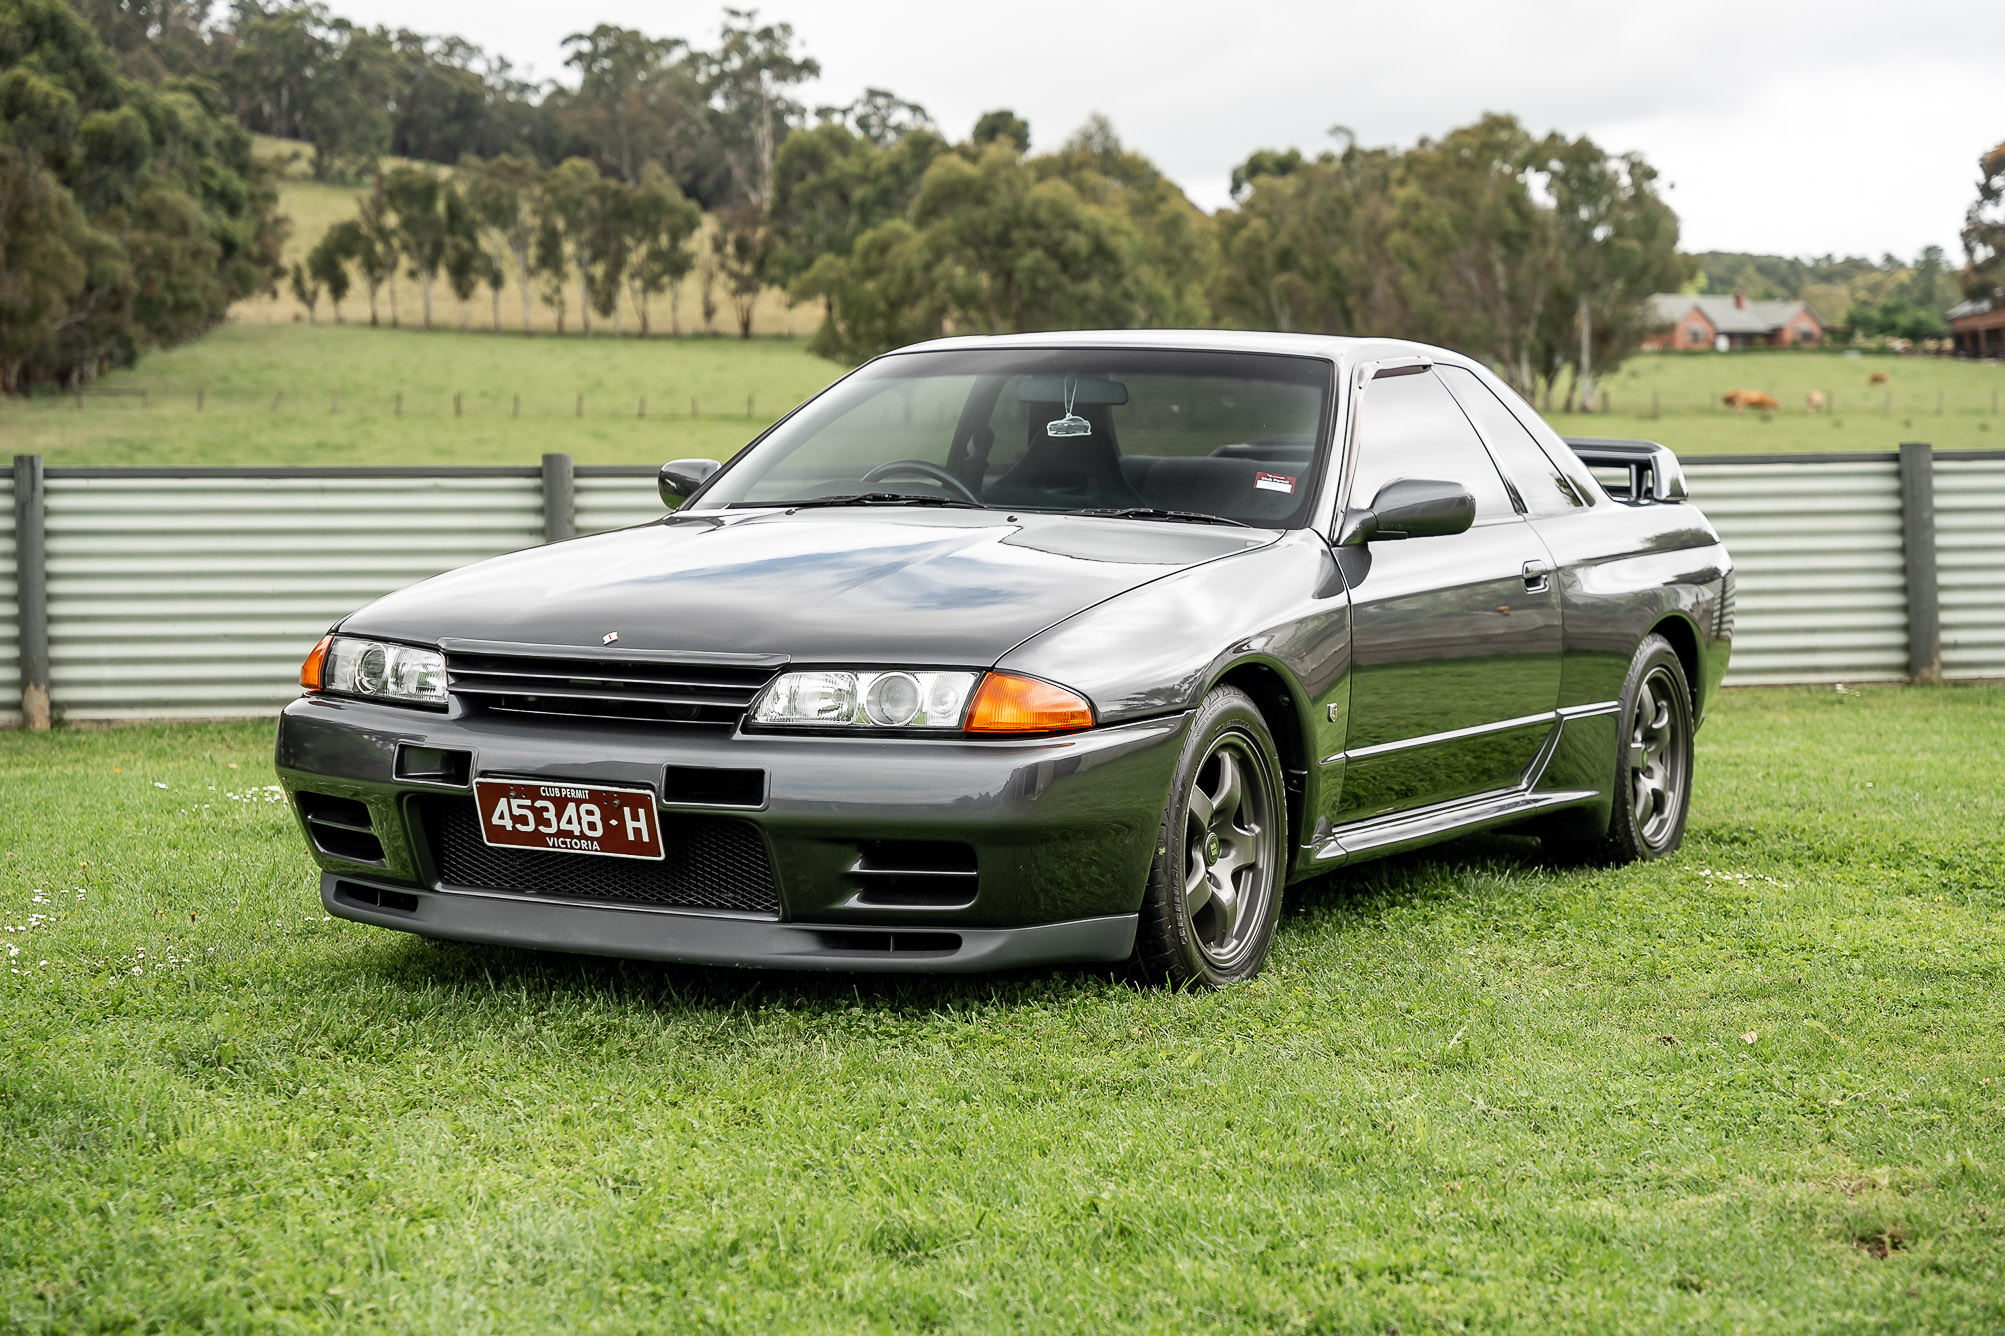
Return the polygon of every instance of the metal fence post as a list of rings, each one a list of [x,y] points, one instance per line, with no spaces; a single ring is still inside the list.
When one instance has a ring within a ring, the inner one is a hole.
[[[542,456],[542,485],[545,543],[554,543],[574,537],[576,533],[575,514],[575,473],[573,456],[568,453],[547,453]]]
[[[16,455],[12,461],[15,514],[15,546],[22,726],[32,731],[48,730],[51,722],[45,527],[46,504],[43,459],[38,455]]]
[[[1942,679],[1940,612],[1936,543],[1932,444],[1909,442],[1900,445],[1899,465],[1905,561],[1910,678],[1917,683],[1939,684]]]

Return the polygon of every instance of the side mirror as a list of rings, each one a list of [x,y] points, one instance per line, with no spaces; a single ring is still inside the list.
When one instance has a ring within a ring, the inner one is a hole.
[[[677,508],[722,467],[719,461],[703,458],[671,460],[660,467],[658,479],[659,492],[664,504],[671,509]]]
[[[1337,543],[1342,547],[1374,541],[1450,535],[1467,531],[1475,518],[1475,499],[1462,485],[1451,481],[1424,479],[1396,479],[1381,488],[1368,508],[1346,510]]]

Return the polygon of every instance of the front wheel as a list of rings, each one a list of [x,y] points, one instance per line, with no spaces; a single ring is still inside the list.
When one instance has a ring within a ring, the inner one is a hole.
[[[1140,917],[1133,967],[1140,979],[1158,986],[1214,988],[1253,977],[1266,961],[1277,923],[1285,849],[1286,810],[1279,758],[1266,723],[1251,699],[1233,687],[1219,687],[1209,694],[1196,713],[1178,764]]]

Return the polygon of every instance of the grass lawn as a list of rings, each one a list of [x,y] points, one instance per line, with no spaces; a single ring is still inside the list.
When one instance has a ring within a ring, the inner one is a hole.
[[[568,450],[582,463],[656,464],[680,456],[728,457],[778,416],[840,375],[842,368],[806,353],[803,340],[722,338],[652,339],[521,337],[343,327],[229,325],[185,346],[148,355],[136,369],[104,377],[104,388],[145,387],[149,397],[87,397],[82,408],[61,396],[0,402],[0,431],[10,453],[41,452],[50,465],[233,466],[535,464],[544,451]]]
[[[1666,864],[1610,871],[1550,870],[1529,841],[1497,836],[1363,868],[1294,895],[1267,975],[1219,996],[1146,994],[1079,972],[905,982],[680,969],[429,942],[324,918],[288,811],[267,801],[269,724],[0,735],[0,1024],[0,1326],[17,1331],[1060,1330],[1976,1332],[2005,1323],[2005,687],[1729,692],[1702,737],[1699,800],[1685,850]]]
[[[319,325],[232,323],[187,346],[146,355],[137,368],[106,376],[101,389],[148,389],[148,401],[114,396],[0,401],[0,432],[9,452],[41,452],[52,465],[526,464],[557,448],[587,463],[655,464],[680,455],[725,457],[783,411],[839,376],[841,368],[807,353],[804,339],[554,337]],[[1937,359],[1781,353],[1638,355],[1610,381],[1610,415],[1550,414],[1563,435],[1634,435],[1658,439],[1687,455],[1893,449],[1902,440],[1930,440],[1940,448],[2005,448],[2005,419],[1992,415],[1993,394],[2005,395],[2005,368]],[[1771,417],[1735,415],[1716,406],[1720,392],[1742,386],[1775,393],[1785,407]],[[1808,415],[1802,393],[1819,387],[1840,406],[1837,414]],[[1889,375],[1889,386],[1865,386],[1875,371]],[[1890,386],[1895,397],[1891,413],[1880,412]]]

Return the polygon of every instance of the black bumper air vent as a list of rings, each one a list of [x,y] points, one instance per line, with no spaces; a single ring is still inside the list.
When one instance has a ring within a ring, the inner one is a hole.
[[[536,649],[476,648],[447,646],[448,690],[464,702],[494,710],[576,717],[640,720],[683,725],[734,727],[782,661],[732,661],[725,659],[658,658],[644,654],[604,655]]]
[[[659,861],[489,847],[480,834],[478,811],[471,799],[439,797],[423,799],[418,810],[438,881],[449,887],[572,900],[592,900],[777,916],[780,904],[764,840],[752,824],[730,818],[666,813],[659,818],[667,856]]]
[[[959,908],[974,903],[979,882],[974,848],[964,843],[931,841],[872,841],[859,846],[859,857],[848,874],[861,888],[855,900],[860,904],[894,907]]]
[[[315,847],[329,856],[353,862],[379,864],[384,862],[383,847],[373,828],[373,822],[367,806],[356,800],[299,790],[295,795]]]
[[[419,903],[417,895],[346,881],[337,881],[335,894],[336,898],[348,903],[402,913],[415,913]]]
[[[949,956],[960,949],[963,940],[959,933],[924,931],[821,930],[816,935],[824,949],[832,953],[925,956]]]
[[[665,768],[661,799],[664,804],[749,808],[760,808],[765,803],[766,773],[763,769],[748,769],[670,765]]]
[[[471,751],[460,749],[444,749],[399,743],[394,756],[393,773],[396,779],[461,788],[470,787],[473,755]]]

